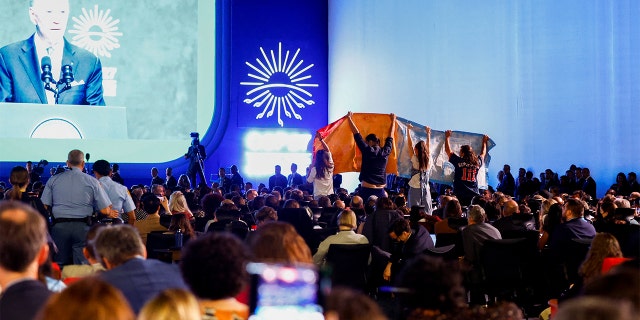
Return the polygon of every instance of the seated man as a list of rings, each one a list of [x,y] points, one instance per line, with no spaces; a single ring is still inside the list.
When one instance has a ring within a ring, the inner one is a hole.
[[[160,224],[160,216],[159,214],[161,206],[161,203],[157,196],[152,194],[144,194],[141,200],[143,210],[148,213],[146,218],[137,222],[135,226],[138,230],[141,238],[144,244],[146,244],[147,236],[150,232],[155,231],[167,231],[167,228]]]
[[[49,247],[47,243],[47,228],[44,218],[30,207],[19,202],[1,202],[0,207],[0,246],[0,285],[2,292],[0,299],[0,319],[11,320],[32,319],[52,294],[42,282],[38,281],[38,268],[46,262],[49,252]]]
[[[89,276],[105,270],[101,263],[96,258],[95,250],[93,244],[99,230],[106,225],[101,224],[95,224],[88,230],[85,242],[85,246],[83,249],[83,253],[90,265],[82,264],[66,265],[62,270],[61,276],[62,280],[69,278],[76,278]]]
[[[508,200],[504,205],[504,208],[502,212],[502,217],[494,222],[493,226],[500,231],[501,234],[519,232],[524,232],[528,230],[535,230],[535,222],[532,215],[524,213],[520,213],[519,207],[516,201],[512,200]]]
[[[480,258],[480,254],[483,242],[489,239],[501,239],[500,231],[490,224],[484,222],[486,218],[484,209],[477,205],[470,205],[468,212],[468,219],[469,223],[468,226],[462,229],[462,237],[466,262],[472,265],[478,265]]]
[[[115,225],[103,228],[98,234],[95,241],[96,252],[107,271],[101,274],[101,278],[121,291],[135,312],[138,313],[145,303],[163,290],[171,288],[186,288],[177,265],[167,264],[157,260],[147,260],[145,247],[136,229],[128,225]]]
[[[390,280],[392,275],[397,275],[407,261],[423,253],[428,248],[433,248],[434,244],[429,232],[421,225],[417,225],[417,228],[411,228],[410,222],[405,219],[398,219],[393,222],[389,229],[389,237],[396,243],[391,252],[391,256],[383,275],[384,280]]]
[[[349,209],[345,209],[338,215],[338,224],[339,232],[326,238],[325,240],[321,242],[316,253],[313,256],[314,263],[320,267],[323,263],[325,258],[331,244],[368,244],[369,242],[367,238],[363,235],[354,233],[354,230],[357,226],[357,219],[354,212]]]
[[[572,239],[591,239],[595,237],[596,231],[592,224],[583,218],[585,206],[582,201],[572,198],[568,198],[564,205],[562,214],[565,222],[557,226],[554,230],[551,236],[550,249],[554,255],[562,255],[562,252],[569,248],[569,245]]]

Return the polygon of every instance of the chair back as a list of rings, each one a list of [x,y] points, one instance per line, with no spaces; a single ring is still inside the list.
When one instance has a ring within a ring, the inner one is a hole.
[[[332,286],[345,286],[362,291],[366,291],[368,268],[368,264],[371,251],[371,244],[330,244],[326,259],[327,263],[331,268],[331,274]]]
[[[328,227],[336,226],[337,224],[337,215],[341,212],[341,208],[331,207],[324,207],[326,208],[322,208],[322,210],[319,219],[318,217],[318,222],[326,223]]]
[[[244,221],[240,220],[223,220],[217,221],[212,223],[207,230],[207,232],[228,232],[233,234],[237,236],[242,240],[246,239],[247,235],[249,232],[249,227]]]
[[[439,247],[427,248],[424,252],[426,255],[434,257],[439,257],[443,259],[444,260],[457,260],[458,258],[456,251],[456,247],[455,243],[450,245]]]
[[[436,236],[435,247],[443,247],[451,245],[455,245],[454,250],[456,256],[464,256],[464,249],[462,241],[462,236],[461,231],[459,231],[455,233],[438,233],[434,236]]]
[[[166,257],[171,248],[175,247],[175,234],[165,234],[161,231],[159,232],[150,232],[147,236],[146,248],[147,252],[147,259],[156,259],[166,261]]]
[[[312,253],[316,252],[320,241],[314,231],[314,226],[310,216],[305,208],[283,208],[278,210],[278,221],[287,222],[291,224],[305,241],[309,247]]]
[[[481,251],[481,266],[484,281],[492,287],[509,287],[519,285],[524,281],[524,267],[526,262],[527,244],[525,237],[516,239],[489,239],[484,241]]]

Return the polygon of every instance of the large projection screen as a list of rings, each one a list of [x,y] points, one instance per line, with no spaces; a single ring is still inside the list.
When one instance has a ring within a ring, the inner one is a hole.
[[[0,161],[17,162],[32,159],[64,160],[69,150],[76,148],[91,153],[93,158],[107,158],[114,162],[132,163],[165,162],[181,157],[191,140],[189,132],[198,131],[202,140],[212,121],[215,93],[215,0],[186,0],[182,1],[158,0],[127,1],[123,0],[69,0],[70,12],[65,37],[69,41],[94,53],[102,62],[105,106],[86,106],[86,108],[119,108],[119,116],[100,116],[105,109],[83,120],[80,126],[105,125],[105,121],[117,122],[106,126],[118,132],[79,139],[61,139],[54,136],[34,138],[8,133],[0,134]],[[29,0],[5,2],[0,12],[0,47],[29,38],[37,30],[29,17]],[[32,115],[12,106],[3,113],[3,122],[16,126],[27,126],[20,120]],[[34,117],[43,112],[36,107],[32,107]],[[64,108],[64,106],[43,105],[42,108]]]

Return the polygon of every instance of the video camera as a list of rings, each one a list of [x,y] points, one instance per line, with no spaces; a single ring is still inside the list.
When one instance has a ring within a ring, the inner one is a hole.
[[[44,160],[40,160],[32,170],[35,174],[40,175],[42,175],[44,172],[44,167],[48,165],[49,164],[48,161],[43,159]]]

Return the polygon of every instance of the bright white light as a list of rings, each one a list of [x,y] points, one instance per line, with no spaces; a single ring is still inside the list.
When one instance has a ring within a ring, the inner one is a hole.
[[[250,131],[245,135],[244,142],[244,149],[249,151],[260,152],[306,152],[308,144],[312,137],[310,133],[296,133],[289,130],[280,130],[278,131]]]

